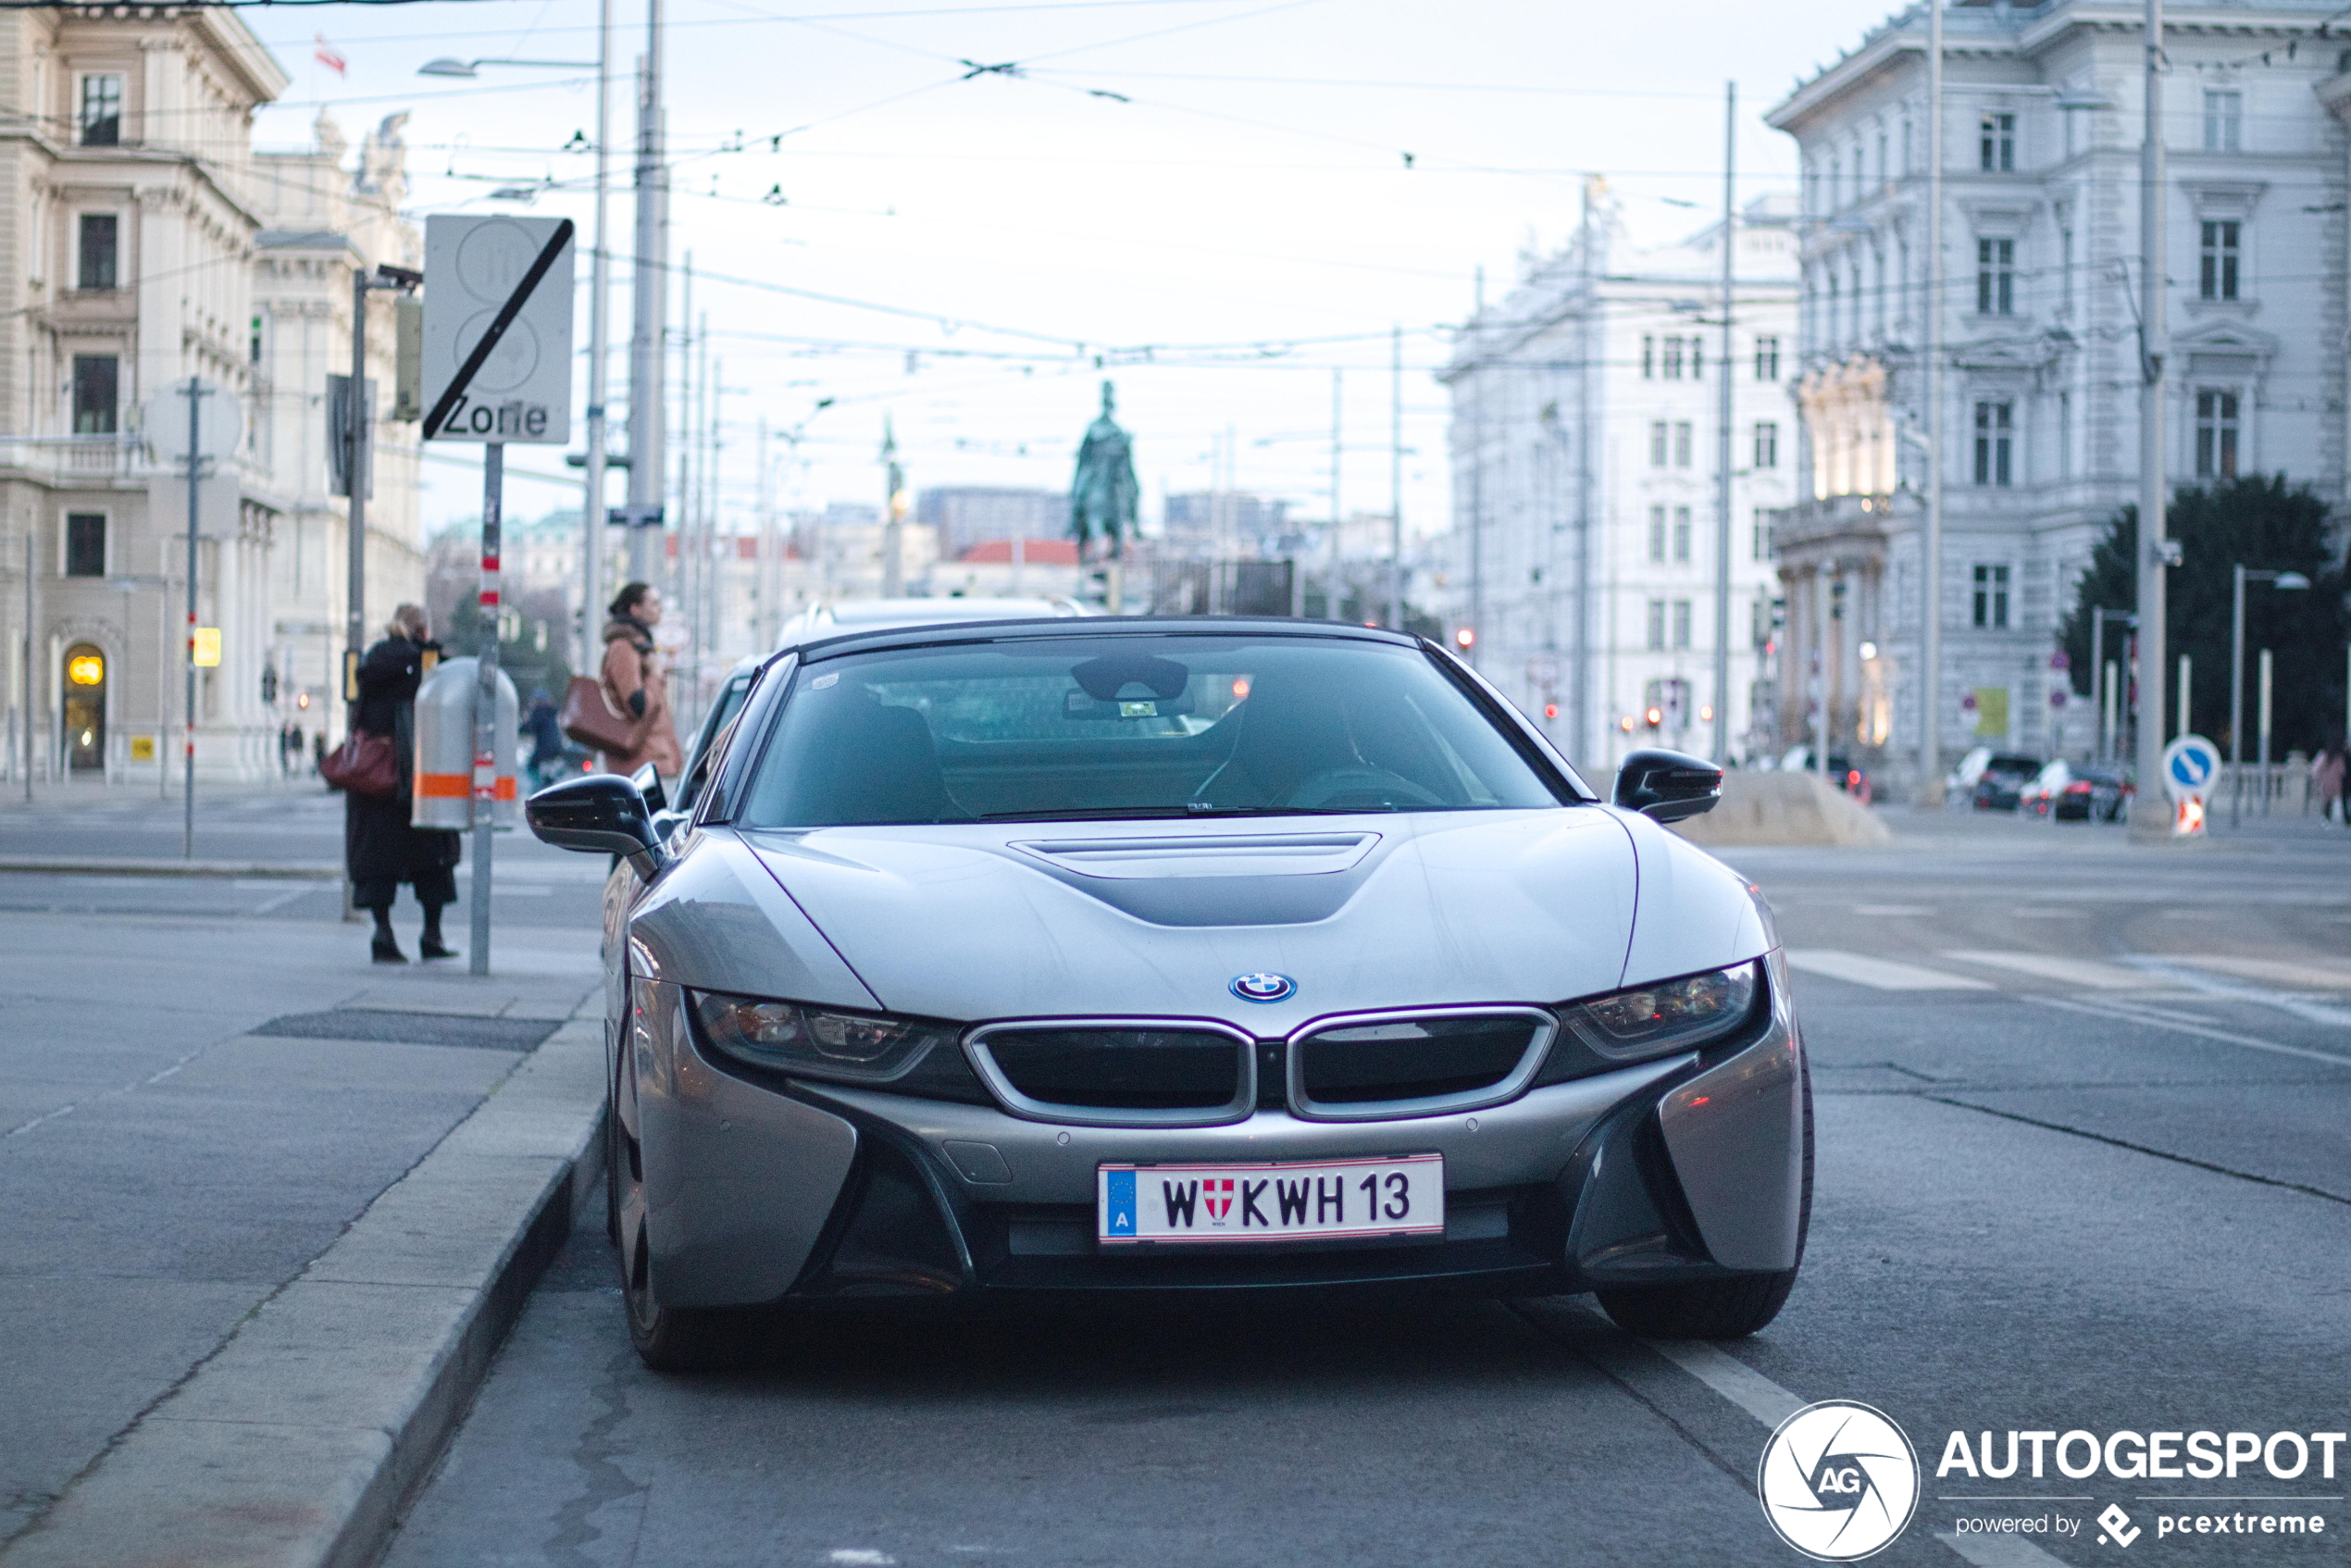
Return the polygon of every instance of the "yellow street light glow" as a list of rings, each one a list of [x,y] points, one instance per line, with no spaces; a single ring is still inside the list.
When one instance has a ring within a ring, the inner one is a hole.
[[[221,630],[216,627],[197,627],[193,629],[192,651],[193,663],[199,667],[218,667],[221,661]]]
[[[105,678],[105,663],[103,657],[93,654],[75,655],[68,664],[68,676],[70,682],[78,686],[92,687],[103,684]]]

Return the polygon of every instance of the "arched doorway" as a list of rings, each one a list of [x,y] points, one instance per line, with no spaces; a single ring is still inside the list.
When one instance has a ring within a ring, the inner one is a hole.
[[[100,769],[106,767],[106,728],[107,662],[102,651],[92,644],[77,643],[68,648],[65,655],[64,708],[66,753],[69,770]]]

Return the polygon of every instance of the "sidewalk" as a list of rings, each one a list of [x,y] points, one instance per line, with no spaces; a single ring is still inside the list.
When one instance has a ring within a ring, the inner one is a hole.
[[[462,1403],[540,1263],[532,1226],[568,1226],[570,1204],[593,1176],[603,1063],[594,926],[577,920],[502,936],[494,976],[373,966],[340,923],[0,914],[0,995],[12,1023],[0,1039],[0,1326],[14,1350],[0,1367],[9,1440],[0,1452],[0,1563],[126,1563],[360,1562]]]

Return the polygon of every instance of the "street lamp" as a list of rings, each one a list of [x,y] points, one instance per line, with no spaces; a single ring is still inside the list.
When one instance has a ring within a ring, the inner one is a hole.
[[[2231,733],[2232,794],[2231,824],[2233,828],[2241,821],[2244,650],[2246,583],[2253,581],[2269,582],[2276,591],[2306,591],[2311,586],[2308,578],[2296,572],[2250,569],[2239,563],[2233,567]],[[2267,800],[2268,729],[2265,724],[2262,733],[2259,760],[2264,775],[2264,796]]]
[[[486,58],[468,61],[444,56],[429,61],[418,68],[418,75],[442,78],[476,79],[482,66],[507,66],[546,68],[579,69],[602,69],[601,62],[559,61],[510,58]]]

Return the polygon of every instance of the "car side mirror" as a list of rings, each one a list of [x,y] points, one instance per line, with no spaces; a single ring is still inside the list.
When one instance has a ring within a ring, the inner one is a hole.
[[[561,781],[531,795],[526,804],[526,820],[537,839],[554,847],[584,852],[618,854],[627,858],[641,877],[648,881],[657,876],[670,856],[653,827],[644,796],[632,780],[614,774],[596,774]]]
[[[630,777],[630,781],[641,797],[649,813],[658,813],[667,809],[668,802],[655,765],[647,762]]]
[[[1670,750],[1648,749],[1633,752],[1621,765],[1614,787],[1614,804],[1637,812],[1661,824],[1678,821],[1708,812],[1720,802],[1723,771],[1702,759]]]

